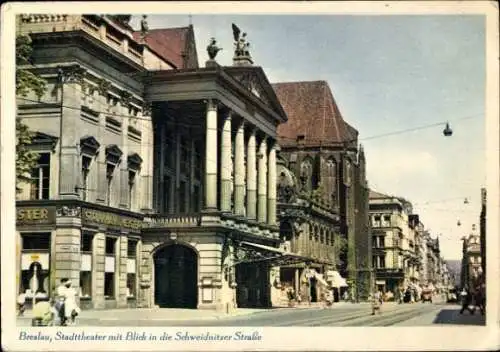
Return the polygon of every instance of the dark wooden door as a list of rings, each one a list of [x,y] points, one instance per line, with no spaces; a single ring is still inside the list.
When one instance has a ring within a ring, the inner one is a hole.
[[[191,249],[185,246],[179,245],[171,245],[159,250],[154,256],[155,268],[155,301],[158,306],[168,308],[197,308],[198,296],[197,273],[197,257],[195,252]]]

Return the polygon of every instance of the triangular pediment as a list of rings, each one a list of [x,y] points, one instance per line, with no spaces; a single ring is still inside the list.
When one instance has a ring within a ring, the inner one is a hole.
[[[133,154],[129,154],[127,159],[128,163],[128,167],[134,170],[135,170],[139,169],[141,165],[143,160],[142,159],[137,153],[131,153]]]
[[[262,68],[257,66],[236,66],[232,67],[224,67],[224,70],[227,72],[253,95],[270,108],[282,118],[284,123],[287,119],[286,114],[282,107],[280,102],[277,97],[274,90]]]
[[[58,137],[37,131],[33,133],[31,140],[30,147],[32,149],[41,150],[48,149],[53,150],[56,146],[58,139]]]
[[[119,147],[117,145],[113,144],[114,145],[108,145],[106,148],[106,158],[110,161],[114,163],[118,163],[118,162],[123,154],[123,153]]]
[[[81,149],[83,153],[92,154],[96,154],[98,150],[100,147],[100,143],[92,136],[85,136],[80,139],[80,141]]]

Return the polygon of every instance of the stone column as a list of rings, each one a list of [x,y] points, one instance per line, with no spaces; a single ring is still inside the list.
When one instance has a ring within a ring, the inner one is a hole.
[[[128,238],[126,234],[122,234],[119,238],[117,258],[116,259],[118,263],[117,268],[118,269],[115,275],[116,279],[118,282],[118,289],[116,297],[117,303],[118,308],[127,308],[127,264],[128,256],[127,258],[128,242]]]
[[[104,283],[105,261],[105,237],[104,233],[96,233],[93,237],[92,265],[92,305],[94,309],[101,309],[105,307],[104,290]]]
[[[268,224],[272,225],[276,225],[276,191],[277,187],[276,172],[276,146],[272,145],[269,152],[268,163],[268,184],[267,215],[267,220]]]
[[[236,215],[241,216],[245,216],[245,203],[244,199],[245,193],[245,159],[244,155],[245,151],[244,140],[244,124],[242,121],[237,130],[235,140],[235,151],[234,194],[234,210]]]
[[[259,147],[258,162],[258,191],[258,222],[263,223],[267,222],[267,158],[267,143],[265,137],[261,142]]]
[[[247,146],[247,186],[246,205],[247,209],[246,214],[248,219],[256,220],[256,195],[257,191],[256,164],[256,147],[255,130],[251,130]]]
[[[206,119],[206,135],[205,158],[205,209],[213,210],[217,209],[217,148],[218,144],[217,137],[217,107],[215,103],[212,99],[207,100]]]
[[[232,158],[231,123],[231,111],[229,111],[224,119],[222,132],[221,151],[221,190],[220,197],[221,195],[220,205],[221,211],[226,212],[231,212],[231,178],[232,162]]]

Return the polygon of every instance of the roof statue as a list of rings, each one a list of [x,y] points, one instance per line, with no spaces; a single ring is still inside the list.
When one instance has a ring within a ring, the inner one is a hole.
[[[149,30],[149,27],[147,21],[147,15],[143,15],[142,17],[143,17],[140,24],[141,26],[141,39],[144,40],[145,40],[146,37]]]
[[[247,33],[241,33],[241,31],[239,27],[233,23],[232,26],[234,40],[235,50],[234,56],[235,58],[244,57],[250,57],[249,49],[250,45],[247,41],[246,37]]]
[[[218,52],[222,50],[222,48],[218,47],[216,43],[216,39],[212,37],[210,41],[210,43],[207,47],[207,52],[210,60],[214,60]]]

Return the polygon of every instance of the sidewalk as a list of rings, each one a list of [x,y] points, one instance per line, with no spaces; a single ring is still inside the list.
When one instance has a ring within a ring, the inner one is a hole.
[[[192,320],[212,320],[221,319],[238,316],[245,316],[267,311],[271,309],[256,309],[238,308],[229,313],[210,310],[188,309],[164,308],[132,308],[130,309],[117,309],[95,310],[83,310],[78,318],[83,319],[87,319],[104,321],[125,320],[138,320],[136,321],[147,320],[175,321]],[[25,311],[23,318],[18,316],[18,319],[32,319],[32,310]]]

